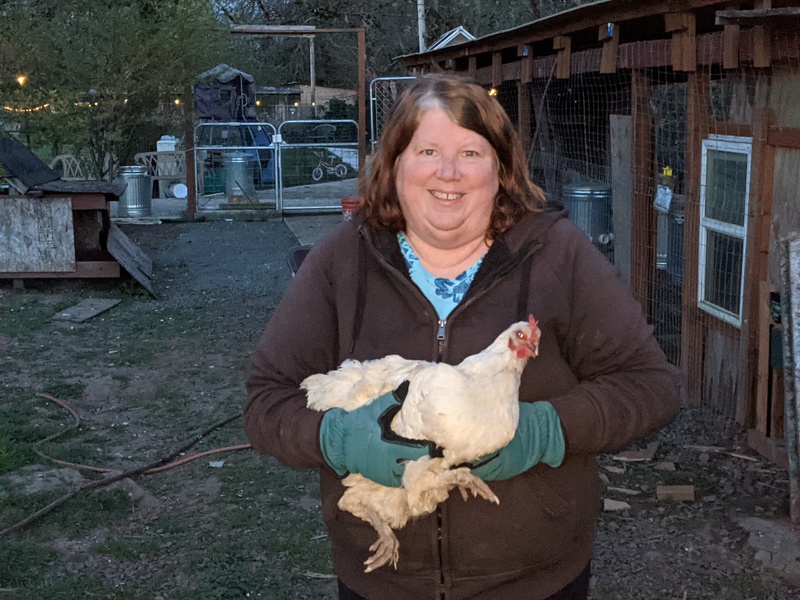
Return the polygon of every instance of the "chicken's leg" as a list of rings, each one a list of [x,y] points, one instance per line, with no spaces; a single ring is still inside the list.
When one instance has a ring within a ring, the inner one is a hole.
[[[392,529],[401,529],[407,522],[410,515],[404,489],[384,487],[357,474],[350,474],[343,482],[347,488],[338,503],[338,507],[369,523],[378,534],[378,540],[368,549],[374,554],[365,561],[365,572],[370,572],[390,563],[396,568],[399,557],[399,543]]]

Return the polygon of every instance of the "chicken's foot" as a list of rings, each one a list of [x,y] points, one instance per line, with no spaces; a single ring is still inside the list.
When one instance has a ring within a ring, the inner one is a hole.
[[[378,540],[370,546],[369,550],[374,554],[364,562],[366,574],[385,565],[390,563],[396,570],[399,557],[399,543],[391,528],[385,523],[378,523],[376,529],[378,536]]]
[[[473,474],[469,468],[465,467],[447,470],[442,476],[448,483],[451,487],[457,487],[462,497],[466,502],[469,498],[470,491],[475,498],[479,496],[492,503],[499,504],[499,500],[489,486],[482,480]]]

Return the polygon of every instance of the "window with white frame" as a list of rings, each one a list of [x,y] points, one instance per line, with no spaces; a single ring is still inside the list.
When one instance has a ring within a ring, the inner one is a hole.
[[[702,158],[700,208],[699,273],[698,299],[702,309],[737,327],[741,326],[745,263],[752,146],[751,138],[727,136],[712,136],[702,142]]]

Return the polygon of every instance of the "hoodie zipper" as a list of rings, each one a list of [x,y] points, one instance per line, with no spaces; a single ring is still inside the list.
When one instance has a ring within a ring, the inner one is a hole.
[[[437,336],[438,347],[437,362],[440,362],[442,358],[446,336],[447,319],[443,319],[438,321],[438,327]]]
[[[439,600],[447,600],[448,595],[446,585],[444,572],[443,533],[443,518],[441,506],[437,505],[435,511],[437,530],[437,541],[439,576]],[[402,276],[400,272],[379,252],[369,242],[367,246],[378,261],[386,268],[397,275],[404,285],[409,285],[417,291],[428,304],[436,315],[436,311],[431,302],[418,286],[408,278]],[[436,337],[437,343],[437,362],[441,362],[444,355],[447,338],[447,331],[448,319],[439,319],[437,323]],[[498,275],[482,289],[479,293],[468,300],[457,305],[447,318],[451,318],[455,314],[460,312],[473,303],[479,298],[489,292],[507,273],[502,277]],[[536,251],[542,244],[534,243],[528,254]]]

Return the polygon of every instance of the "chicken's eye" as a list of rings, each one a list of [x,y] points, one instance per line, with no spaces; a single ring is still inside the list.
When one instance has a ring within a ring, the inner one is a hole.
[[[516,330],[516,337],[524,340],[526,337],[525,333],[522,331],[518,330],[517,332]]]

